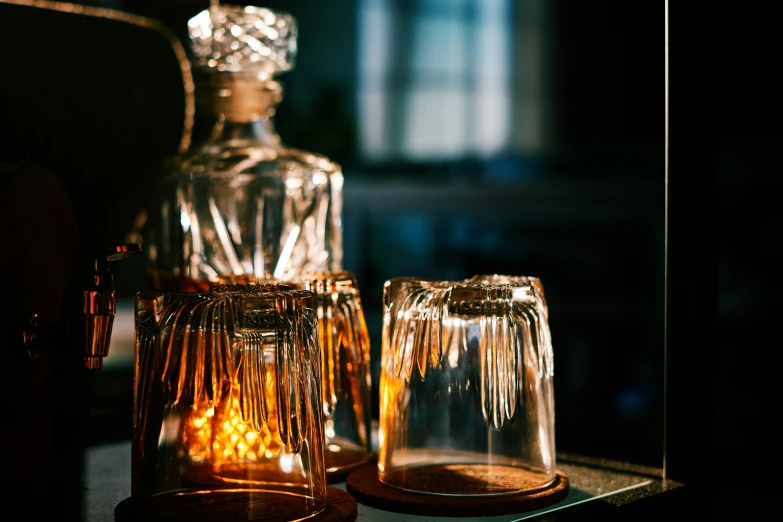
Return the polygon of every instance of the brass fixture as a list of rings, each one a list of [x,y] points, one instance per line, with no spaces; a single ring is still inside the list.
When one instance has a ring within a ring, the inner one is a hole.
[[[51,327],[41,321],[37,314],[33,314],[22,332],[22,343],[29,359],[34,363],[44,353],[54,351],[59,343],[68,339],[78,341],[83,336],[83,349],[84,367],[91,370],[99,370],[103,368],[103,359],[108,355],[116,308],[116,296],[113,286],[113,275],[111,271],[111,263],[141,253],[142,249],[139,244],[130,243],[111,248],[108,252],[93,259],[92,272],[88,288],[83,291],[83,317],[71,317],[65,327]]]

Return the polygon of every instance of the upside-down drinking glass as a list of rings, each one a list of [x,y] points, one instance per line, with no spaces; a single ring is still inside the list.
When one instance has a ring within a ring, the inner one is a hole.
[[[372,456],[370,391],[371,387],[370,364],[370,344],[356,276],[348,271],[307,272],[287,280],[223,277],[221,283],[212,288],[247,289],[251,291],[262,291],[266,289],[295,288],[311,291],[314,295],[311,305],[318,318],[319,339],[321,351],[322,399],[326,441],[325,458],[328,481],[334,482],[344,479],[347,473],[368,461]]]
[[[396,278],[385,282],[380,399],[379,478],[383,483],[412,492],[453,495],[496,495],[524,493],[547,489],[556,480],[553,380],[553,355],[542,284],[535,277],[479,276],[459,282]]]
[[[325,457],[328,478],[342,479],[351,470],[368,461],[372,454],[370,395],[371,384],[370,365],[370,343],[357,281],[352,273],[344,271],[303,274],[294,280],[302,288],[313,292],[315,297],[314,308],[318,317],[322,372],[322,400],[324,413],[326,442]]]
[[[136,295],[135,325],[136,329],[132,458],[132,497],[142,502],[148,519],[189,519],[222,510],[220,516],[248,520],[297,520],[318,514],[327,506],[327,487],[324,460],[323,416],[320,406],[320,359],[316,315],[306,304],[312,300],[313,293],[299,290],[254,292],[237,292],[224,288],[202,293],[171,293],[145,290]]]

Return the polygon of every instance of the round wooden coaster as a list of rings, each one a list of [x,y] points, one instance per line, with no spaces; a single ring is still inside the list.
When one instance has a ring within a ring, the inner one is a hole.
[[[568,494],[568,479],[564,474],[557,472],[555,481],[544,489],[527,493],[490,495],[475,493],[488,491],[485,486],[479,489],[476,484],[470,492],[471,478],[464,473],[457,479],[451,466],[429,466],[407,471],[414,471],[414,483],[418,481],[420,487],[425,480],[438,480],[430,483],[428,488],[442,494],[417,493],[400,489],[383,483],[379,481],[377,466],[367,465],[351,473],[347,479],[347,489],[360,503],[383,510],[409,514],[449,517],[472,517],[514,514],[543,508],[563,500]],[[455,480],[447,480],[451,475]]]
[[[303,519],[307,515],[302,505],[293,495],[279,494],[266,492],[253,499],[239,498],[235,495],[213,492],[209,494],[178,496],[174,502],[168,501],[174,499],[174,495],[167,495],[160,497],[161,501],[141,502],[131,497],[126,498],[117,505],[114,510],[115,522],[179,522],[246,522],[252,520],[267,522],[286,522]],[[358,507],[356,500],[347,492],[330,486],[327,490],[328,496],[328,505],[324,511],[307,519],[313,522],[353,522],[357,519]]]

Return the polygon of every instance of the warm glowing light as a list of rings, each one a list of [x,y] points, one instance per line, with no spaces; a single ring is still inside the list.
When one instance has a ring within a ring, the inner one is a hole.
[[[279,461],[281,470],[285,473],[290,473],[293,468],[293,454],[282,454]]]
[[[264,426],[257,430],[242,418],[240,406],[239,382],[234,383],[229,397],[217,408],[208,404],[195,407],[187,420],[182,435],[183,446],[187,448],[188,455],[193,462],[211,462],[215,470],[225,465],[234,465],[246,462],[255,462],[262,457],[270,459],[280,456],[283,445],[277,428],[278,424],[276,392],[273,371],[266,374],[265,390],[268,407],[268,418]]]
[[[328,179],[327,177],[324,173],[318,172],[313,175],[313,183],[316,185],[322,185],[326,183]]]
[[[292,190],[298,189],[303,186],[303,182],[302,178],[292,177],[287,177],[285,180],[285,184],[287,189]]]

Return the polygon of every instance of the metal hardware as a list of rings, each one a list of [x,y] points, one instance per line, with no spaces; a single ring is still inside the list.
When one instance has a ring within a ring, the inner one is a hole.
[[[94,262],[91,287],[83,292],[84,304],[84,367],[93,370],[100,370],[103,366],[103,360],[108,354],[114,318],[116,311],[116,296],[113,288],[113,276],[110,269],[111,262],[117,261],[141,253],[142,249],[140,245],[132,243],[118,246],[112,249],[104,256],[97,257]]]

